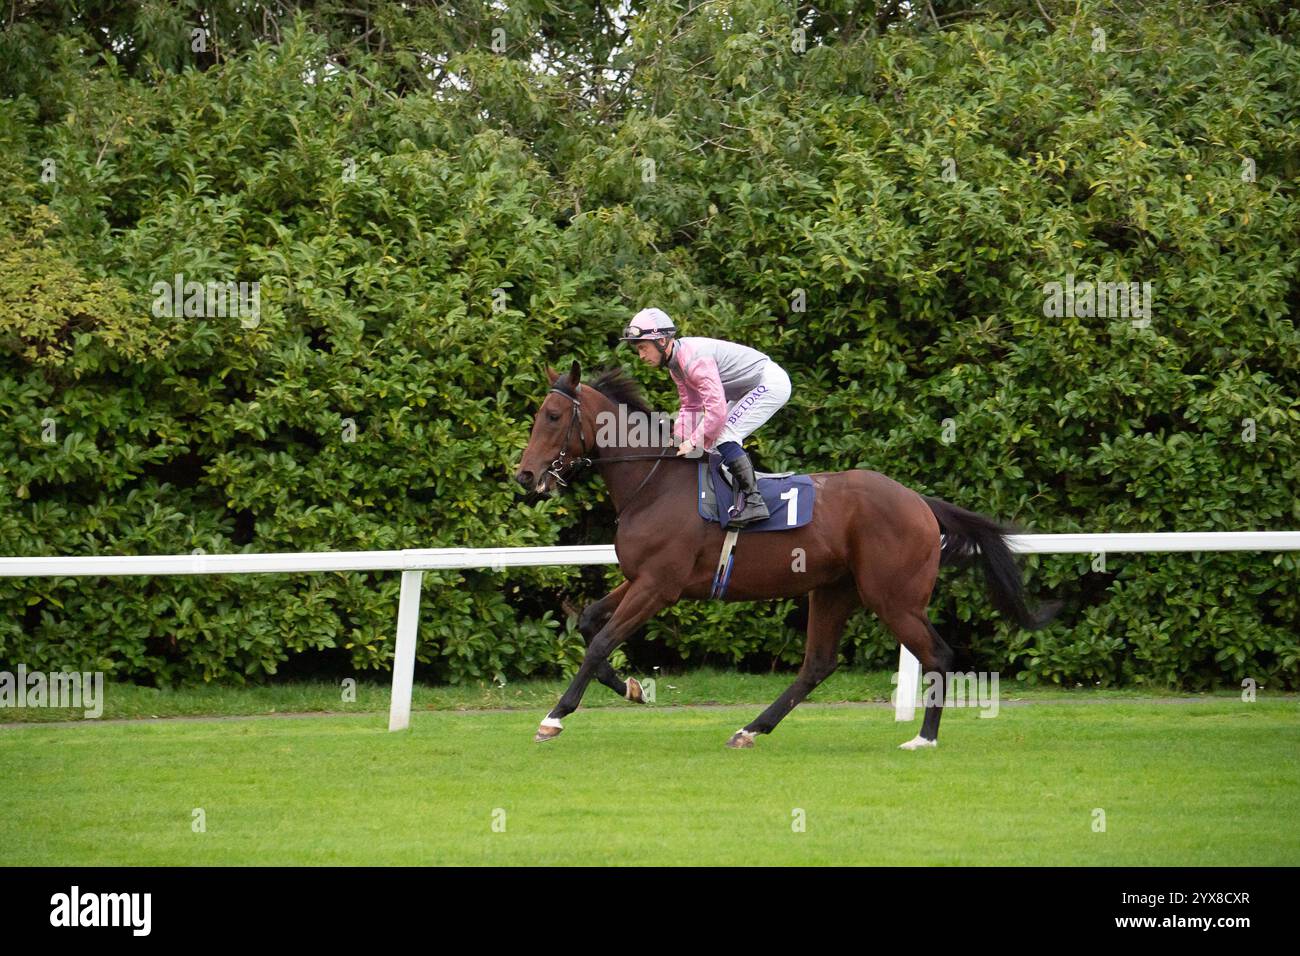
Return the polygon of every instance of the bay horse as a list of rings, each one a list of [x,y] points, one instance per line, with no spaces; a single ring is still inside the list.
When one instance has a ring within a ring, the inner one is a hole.
[[[916,658],[933,685],[926,695],[921,733],[900,746],[908,751],[936,745],[953,653],[929,620],[927,610],[940,566],[981,563],[995,607],[1027,629],[1042,627],[1061,609],[1058,601],[1031,612],[1025,605],[1020,571],[1004,538],[1015,529],[941,500],[924,496],[877,472],[857,469],[810,474],[815,490],[815,511],[809,524],[789,531],[742,534],[724,600],[749,601],[809,596],[805,657],[794,682],[766,709],[727,741],[729,748],[751,748],[757,734],[770,734],[783,718],[837,668],[839,641],[848,618],[861,606],[869,607]],[[551,388],[538,410],[515,479],[530,496],[554,495],[586,465],[594,465],[608,486],[616,514],[615,551],[624,582],[582,611],[577,625],[588,644],[582,664],[563,695],[539,726],[535,741],[553,740],[563,730],[562,719],[576,710],[592,677],[630,701],[645,702],[642,687],[634,678],[620,680],[607,660],[608,654],[658,612],[682,599],[709,600],[725,531],[697,514],[697,457],[679,456],[667,437],[633,446],[629,435],[613,441],[597,427],[602,413],[653,416],[634,380],[619,367],[603,371],[589,384],[580,382],[580,363],[574,361],[566,377],[547,367]]]

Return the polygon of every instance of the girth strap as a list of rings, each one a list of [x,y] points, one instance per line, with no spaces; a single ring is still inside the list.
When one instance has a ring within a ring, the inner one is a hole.
[[[733,528],[727,531],[720,554],[719,562],[715,574],[709,598],[721,599],[725,592],[730,577],[734,555],[734,550],[739,534],[739,529]]]

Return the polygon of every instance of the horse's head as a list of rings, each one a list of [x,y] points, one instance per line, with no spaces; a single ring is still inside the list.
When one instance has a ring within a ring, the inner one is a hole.
[[[532,431],[515,476],[516,480],[527,493],[546,494],[567,483],[582,465],[591,463],[585,456],[591,451],[584,440],[579,402],[580,364],[575,359],[568,374],[563,376],[548,365],[547,372],[551,388],[535,415]]]

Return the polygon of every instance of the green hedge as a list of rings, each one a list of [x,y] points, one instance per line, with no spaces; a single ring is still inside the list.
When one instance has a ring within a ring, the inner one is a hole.
[[[510,478],[543,391],[545,363],[633,364],[615,336],[633,310],[657,303],[689,333],[737,339],[769,351],[792,374],[792,402],[753,440],[760,466],[809,470],[873,467],[923,492],[1045,532],[1281,529],[1297,526],[1298,354],[1300,14],[1267,3],[1161,6],[1120,14],[1099,3],[990,4],[934,4],[944,28],[888,10],[863,21],[834,5],[803,8],[807,51],[792,50],[789,6],[745,0],[718,11],[639,3],[618,88],[584,99],[573,82],[528,68],[540,48],[578,65],[613,47],[613,30],[572,5],[406,15],[394,4],[347,5],[277,20],[272,32],[218,3],[230,33],[201,54],[172,41],[198,14],[107,14],[117,50],[45,10],[20,15],[0,43],[0,536],[9,555],[217,553],[610,542],[613,516],[599,480],[537,507],[521,508]],[[1037,681],[1300,686],[1300,566],[1295,555],[1228,554],[1037,558],[1026,562],[1031,591],[1066,597],[1068,611],[1046,631],[1028,634],[993,615],[977,573],[943,574],[934,604],[936,622],[968,659]],[[263,679],[300,653],[370,671],[391,666],[397,575],[0,580],[0,664],[100,668],[122,679],[164,682]],[[427,574],[419,653],[428,677],[457,681],[571,670],[582,653],[570,612],[618,581],[616,571],[532,570]],[[681,604],[652,621],[631,657],[778,666],[802,659],[793,601],[760,605]],[[1067,277],[1154,283],[1152,321],[1045,317],[1043,285]],[[153,284],[173,277],[261,282],[258,321],[153,315]],[[888,665],[897,649],[874,618],[853,621],[844,651],[858,665]],[[636,368],[657,406],[674,409],[667,378]],[[504,54],[487,46],[499,15],[507,25]]]

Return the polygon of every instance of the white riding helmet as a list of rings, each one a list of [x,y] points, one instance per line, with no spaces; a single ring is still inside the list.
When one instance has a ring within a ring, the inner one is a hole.
[[[640,311],[634,316],[630,325],[625,330],[619,341],[662,340],[675,335],[677,331],[672,321],[665,312],[657,308],[648,308]]]

